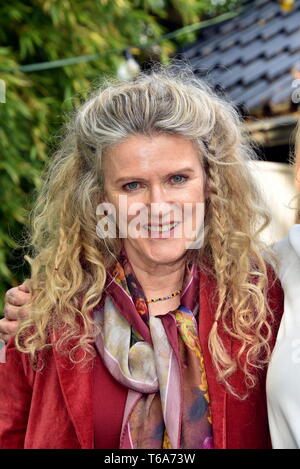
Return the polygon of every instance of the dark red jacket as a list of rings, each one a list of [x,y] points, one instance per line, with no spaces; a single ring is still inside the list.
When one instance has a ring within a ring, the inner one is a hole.
[[[116,383],[104,366],[99,357],[94,359],[94,371],[92,362],[83,369],[78,365],[72,365],[67,357],[58,354],[54,347],[49,351],[46,365],[42,371],[36,372],[32,370],[27,355],[17,352],[12,339],[7,347],[7,364],[0,364],[0,449],[14,448],[87,449],[94,449],[94,420],[103,425],[105,439],[101,447],[110,447],[112,441],[117,441],[116,435],[110,435],[110,423],[112,419],[117,427],[121,425],[126,395],[126,389]],[[216,305],[215,282],[202,272],[200,276],[200,302],[199,335],[203,353],[210,397],[215,448],[243,448],[262,449],[270,447],[265,388],[266,369],[262,371],[259,383],[246,400],[240,401],[226,391],[223,385],[218,382],[208,347],[207,339],[212,326]],[[273,274],[270,273],[269,298],[276,320],[273,326],[272,348],[274,344],[283,310],[283,294],[279,281],[273,284]],[[229,353],[236,355],[240,344],[225,334],[219,325],[219,332]],[[238,371],[231,377],[231,383],[239,393],[245,391],[243,373]],[[96,413],[93,404],[93,394],[95,381],[99,397]],[[95,369],[97,373],[97,381],[93,379]]]

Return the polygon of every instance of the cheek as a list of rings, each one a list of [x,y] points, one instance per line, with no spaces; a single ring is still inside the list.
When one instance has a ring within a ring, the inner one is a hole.
[[[108,204],[113,205],[114,209],[114,221],[117,227],[119,225],[120,215],[121,215],[119,202],[119,195],[117,192],[106,186],[105,188],[104,186],[104,197],[103,201]]]
[[[119,193],[110,194],[109,202],[114,205],[116,218],[115,222],[119,229],[123,232],[131,221],[135,218],[139,216],[140,211],[138,210],[138,206],[139,202],[131,200],[124,194],[120,195]]]
[[[117,199],[117,192],[111,188],[109,184],[106,185],[104,185],[104,190],[103,188],[105,202],[114,203],[112,204],[116,205]]]
[[[122,196],[120,199],[120,193],[117,191],[110,188],[105,188],[105,202],[107,202],[111,204],[115,207],[115,210],[118,217],[119,215],[119,213],[122,212],[124,205],[124,201],[122,200]]]
[[[204,202],[205,198],[205,192],[203,183],[199,182],[190,185],[186,190],[182,191],[181,196],[180,194],[182,202],[188,202],[192,203],[201,202],[199,203]]]

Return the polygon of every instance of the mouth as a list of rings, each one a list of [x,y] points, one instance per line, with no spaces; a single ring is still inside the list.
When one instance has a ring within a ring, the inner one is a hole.
[[[170,233],[174,232],[175,228],[179,225],[179,222],[169,222],[171,223],[161,224],[148,224],[143,226],[144,229],[154,237],[159,237],[163,234],[166,235]]]

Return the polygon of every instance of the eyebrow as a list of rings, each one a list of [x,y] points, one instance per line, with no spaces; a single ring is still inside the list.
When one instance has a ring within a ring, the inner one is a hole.
[[[165,178],[169,178],[171,176],[183,173],[193,173],[194,171],[194,169],[189,167],[184,167],[186,168],[181,168],[175,171],[168,173],[165,177]],[[146,181],[146,179],[140,177],[136,177],[132,176],[128,175],[130,176],[125,176],[118,179],[114,182],[117,183],[124,182],[129,180],[132,181]]]

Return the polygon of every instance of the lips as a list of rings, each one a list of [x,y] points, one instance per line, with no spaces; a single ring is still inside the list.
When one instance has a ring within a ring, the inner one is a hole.
[[[179,223],[179,222],[172,221],[172,222],[164,224],[153,224],[144,225],[144,228],[152,233],[161,233],[170,231],[174,229]]]
[[[162,226],[167,224],[178,223],[180,222],[173,220],[169,220],[165,222],[158,222],[148,221],[150,222],[146,225],[144,226]]]

